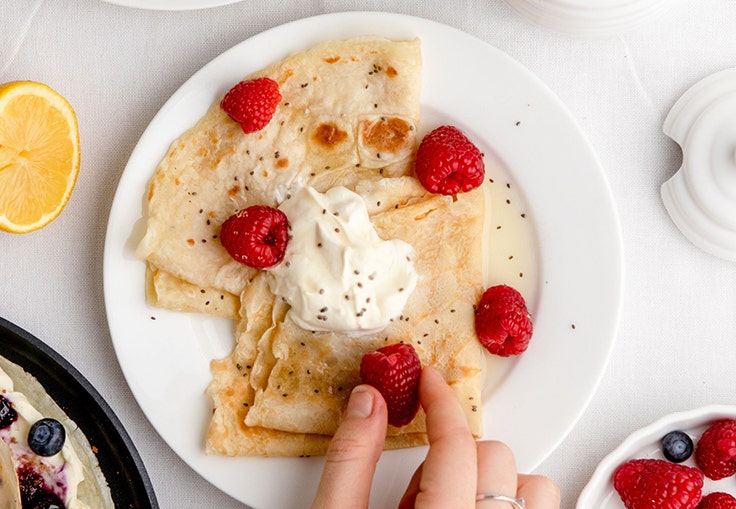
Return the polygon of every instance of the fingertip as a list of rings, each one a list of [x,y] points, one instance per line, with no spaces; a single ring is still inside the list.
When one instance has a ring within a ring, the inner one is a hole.
[[[387,425],[387,410],[385,401],[378,390],[370,385],[363,384],[355,387],[351,392],[342,420],[335,433],[327,452],[327,459],[339,458],[342,462],[345,456],[350,456],[354,451],[359,455],[371,451],[370,457],[380,455],[383,446]]]
[[[345,418],[353,418],[362,419],[370,417],[374,413],[375,401],[375,395],[370,386],[364,385],[358,385],[352,390],[345,412]]]
[[[422,368],[422,377],[427,377],[427,380],[431,381],[436,382],[440,380],[444,381],[444,378],[438,369],[435,366],[429,365]]]
[[[454,414],[462,415],[462,409],[458,400],[455,392],[445,379],[441,372],[433,366],[427,366],[423,368],[420,380],[419,396],[422,406],[426,412],[432,412],[431,407],[436,406],[444,407],[448,405],[446,410],[450,410]]]
[[[442,390],[442,386],[447,384],[443,376],[438,369],[431,365],[423,367],[420,378],[420,399],[426,399],[430,396]]]
[[[367,384],[359,384],[351,392],[345,412],[344,419],[363,419],[375,416],[387,415],[387,407],[382,395],[375,387]]]
[[[502,468],[516,471],[516,465],[514,453],[506,443],[496,440],[483,440],[477,442],[477,446],[479,454],[479,458],[483,459],[488,458],[494,458],[496,464],[496,468]]]

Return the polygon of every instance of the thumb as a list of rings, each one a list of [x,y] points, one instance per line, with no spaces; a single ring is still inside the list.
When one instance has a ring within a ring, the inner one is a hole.
[[[359,385],[352,391],[343,419],[331,442],[326,455],[326,460],[312,509],[362,509],[367,507],[373,478],[377,462],[383,449],[387,425],[387,411],[385,402],[379,392],[373,387],[366,385]]]

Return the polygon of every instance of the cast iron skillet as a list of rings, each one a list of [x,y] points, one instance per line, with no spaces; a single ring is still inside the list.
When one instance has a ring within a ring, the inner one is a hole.
[[[67,361],[47,345],[23,329],[0,317],[0,355],[19,365],[36,378],[54,400],[81,429],[92,446],[96,448],[97,459],[110,488],[116,509],[158,509],[158,503],[151,483],[139,454],[122,424],[104,399],[83,375]]]

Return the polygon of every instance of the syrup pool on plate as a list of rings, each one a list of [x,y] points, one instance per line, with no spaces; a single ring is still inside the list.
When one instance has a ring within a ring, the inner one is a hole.
[[[539,286],[537,254],[538,250],[533,220],[526,211],[526,204],[522,189],[515,184],[512,172],[491,152],[485,151],[486,181],[484,185],[486,196],[486,212],[483,237],[483,283],[485,288],[496,285],[503,284],[513,287],[522,294],[533,317]],[[487,366],[484,398],[500,384],[513,365],[513,359],[487,355]],[[532,338],[531,349],[535,342]]]
[[[521,189],[515,185],[512,174],[494,155],[486,153],[486,182],[484,186],[486,194],[486,213],[483,238],[483,282],[486,287],[501,284],[505,284],[516,288],[524,297],[531,311],[536,298],[536,294],[538,290],[537,257],[536,239],[533,220],[526,211],[526,203]]]

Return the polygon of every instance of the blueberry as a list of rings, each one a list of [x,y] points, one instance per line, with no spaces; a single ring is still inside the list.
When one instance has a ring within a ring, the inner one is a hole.
[[[666,434],[662,439],[662,451],[666,459],[675,463],[681,463],[688,459],[693,454],[693,442],[689,435],[681,431],[673,431]]]
[[[65,440],[65,430],[62,424],[54,418],[43,418],[33,424],[29,430],[28,439],[29,446],[33,452],[41,456],[51,456],[59,452],[63,447]]]
[[[0,396],[0,429],[4,429],[10,426],[15,422],[17,418],[17,414],[12,405],[8,399],[1,395]]]

